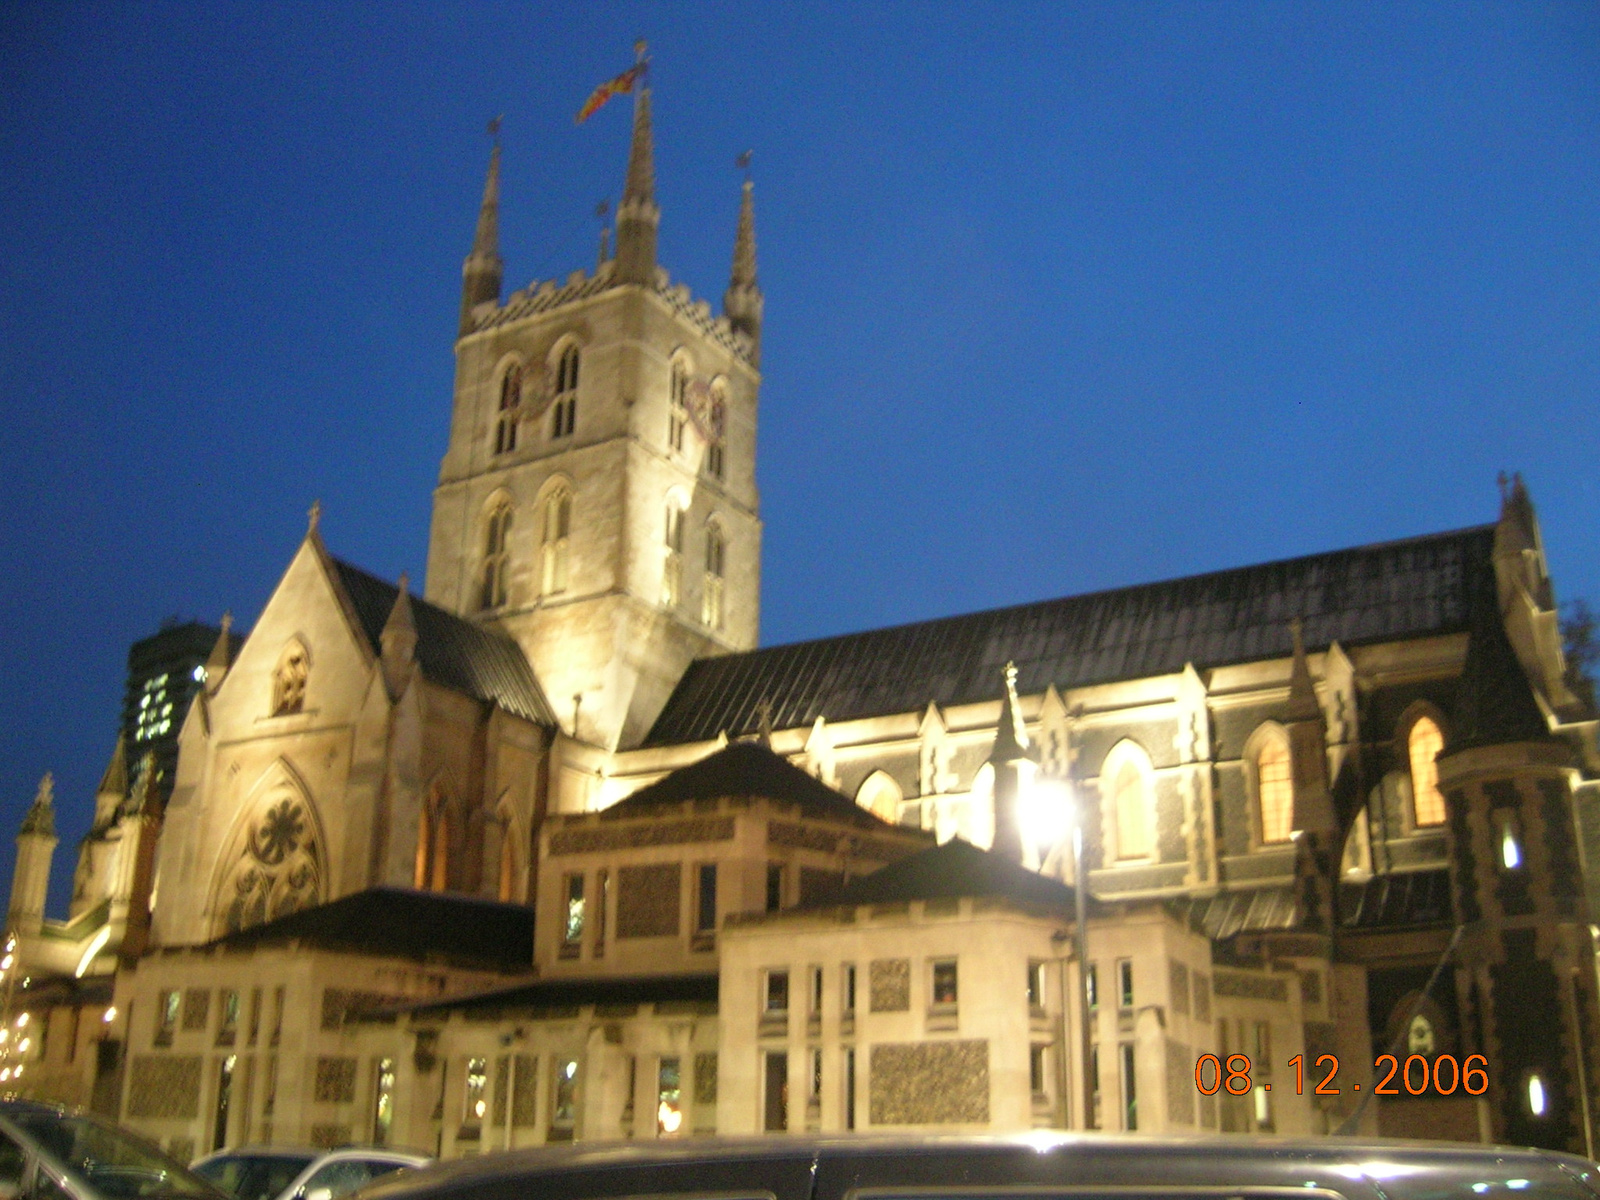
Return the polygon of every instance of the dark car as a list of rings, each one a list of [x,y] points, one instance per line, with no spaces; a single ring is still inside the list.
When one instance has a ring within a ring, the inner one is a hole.
[[[362,1192],[362,1200],[611,1200],[628,1197],[662,1200],[1154,1200],[1304,1198],[1308,1200],[1428,1200],[1538,1197],[1559,1200],[1591,1200],[1600,1195],[1600,1170],[1587,1159],[1544,1151],[1409,1141],[1290,1140],[1219,1137],[1180,1139],[1042,1133],[1009,1137],[907,1137],[716,1139],[578,1145],[516,1152],[441,1164],[376,1184]]]
[[[227,1200],[219,1191],[142,1138],[95,1116],[56,1106],[13,1100],[0,1102],[0,1200]]]

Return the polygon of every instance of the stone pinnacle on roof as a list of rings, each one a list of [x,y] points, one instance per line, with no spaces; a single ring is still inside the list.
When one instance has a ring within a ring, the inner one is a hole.
[[[753,199],[753,183],[747,178],[744,182],[729,284],[723,299],[723,310],[733,329],[750,337],[752,362],[759,367],[760,355],[760,337],[764,302],[758,281]],[[748,153],[740,156],[740,163],[748,163]]]
[[[499,300],[503,273],[503,264],[498,247],[498,213],[500,164],[499,123],[498,117],[489,128],[495,140],[492,150],[472,248],[463,265],[463,289],[460,334],[465,336],[473,327],[472,312],[480,304]]]
[[[654,192],[653,139],[651,124],[651,92],[647,85],[636,92],[632,137],[623,197],[617,211],[616,229],[615,276],[619,282],[654,286],[657,267],[657,235],[660,215]]]
[[[741,204],[737,227],[729,289],[758,286],[756,244],[754,224],[753,193],[753,182],[747,179],[743,182]]]
[[[1300,618],[1295,618],[1291,623],[1293,650],[1288,706],[1286,716],[1289,721],[1316,720],[1322,716],[1303,641],[1303,627]]]
[[[1005,687],[994,747],[989,761],[997,765],[1033,758],[1029,739],[1021,716],[1016,687],[1017,671],[1014,662],[1008,662],[1004,670]]]
[[[127,786],[126,751],[126,739],[124,734],[119,733],[112,756],[97,788],[97,795],[113,794],[119,799],[126,794]]]
[[[205,674],[204,679],[207,690],[214,694],[231,666],[232,650],[232,637],[231,632],[232,618],[230,612],[224,612],[221,618],[219,635],[209,655],[204,668]]]
[[[19,836],[28,835],[50,838],[55,838],[53,803],[53,774],[47,771],[41,779],[36,795],[20,827]]]
[[[1482,746],[1552,740],[1552,734],[1527,675],[1507,635],[1492,569],[1482,569],[1473,599],[1468,647],[1458,686],[1456,716],[1446,753]]]
[[[655,179],[653,161],[653,136],[651,114],[651,89],[644,85],[636,94],[628,165],[622,204],[637,203],[655,204]]]
[[[414,659],[418,637],[413,606],[409,594],[409,576],[403,572],[399,578],[396,598],[380,635],[380,651],[386,682],[392,697],[397,696],[402,689],[407,667]]]

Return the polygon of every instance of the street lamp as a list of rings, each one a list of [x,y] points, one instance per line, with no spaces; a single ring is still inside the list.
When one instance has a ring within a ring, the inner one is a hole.
[[[1092,1074],[1092,1038],[1087,947],[1087,886],[1083,852],[1083,814],[1067,780],[1038,776],[1024,795],[1022,818],[1023,831],[1035,847],[1041,866],[1052,848],[1059,845],[1065,833],[1070,832],[1072,851],[1075,910],[1075,953],[1078,963],[1078,1023],[1080,1038],[1080,1075],[1082,1082],[1082,1128],[1089,1129],[1093,1125],[1094,1080]]]

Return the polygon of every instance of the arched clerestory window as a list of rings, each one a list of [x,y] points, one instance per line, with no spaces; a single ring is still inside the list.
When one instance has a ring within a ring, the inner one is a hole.
[[[580,351],[576,345],[569,345],[561,352],[556,372],[555,385],[551,406],[551,438],[558,439],[569,436],[575,433],[577,397],[579,379]]]
[[[480,598],[480,608],[487,610],[504,606],[508,599],[509,553],[509,536],[513,514],[513,508],[509,498],[502,496],[489,507],[484,526],[484,549]]]
[[[288,715],[301,712],[303,708],[309,672],[309,655],[303,643],[297,638],[291,640],[282,651],[273,675],[271,710],[273,716]]]
[[[1416,718],[1410,729],[1407,741],[1412,790],[1414,825],[1418,827],[1444,824],[1446,817],[1445,802],[1438,786],[1437,758],[1444,745],[1442,732],[1436,721],[1426,715]]]
[[[1258,838],[1263,845],[1290,841],[1293,828],[1293,790],[1290,751],[1286,740],[1281,733],[1274,732],[1263,737],[1254,757],[1254,770],[1257,804]]]
[[[568,579],[568,545],[570,533],[572,495],[566,484],[558,484],[550,489],[543,500],[540,518],[540,595],[554,595],[566,590]]]
[[[724,583],[726,542],[720,526],[713,521],[706,529],[705,563],[702,587],[702,624],[711,629],[721,629],[724,621]]]
[[[1102,806],[1109,825],[1108,848],[1116,860],[1137,860],[1151,858],[1155,854],[1154,801],[1149,760],[1142,748],[1130,741],[1123,741],[1113,748],[1102,767],[1101,790],[1106,803]]]
[[[495,451],[497,455],[513,451],[516,447],[518,423],[521,413],[524,371],[521,364],[512,364],[502,376],[495,436]]]

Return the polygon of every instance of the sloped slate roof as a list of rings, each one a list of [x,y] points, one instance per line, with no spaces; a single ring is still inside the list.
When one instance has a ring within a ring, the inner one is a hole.
[[[1466,629],[1472,578],[1491,564],[1493,525],[1166,581],[700,660],[690,665],[646,739],[645,745],[664,745],[754,732],[763,699],[770,703],[772,726],[795,729],[821,717],[834,721],[996,699],[1005,662],[1015,661],[1021,694],[1176,672],[1192,661],[1198,669],[1291,654],[1290,621],[1302,617],[1306,646],[1319,649],[1338,639],[1344,646]]]
[[[796,803],[805,815],[889,828],[886,823],[758,742],[734,743],[703,759],[675,771],[602,811],[601,819],[634,819],[651,814],[665,805],[727,797],[758,797]]]
[[[425,676],[440,685],[495,704],[513,714],[546,726],[556,726],[556,717],[520,647],[513,641],[412,595],[411,599],[417,636],[416,657]],[[398,596],[398,587],[337,558],[332,560],[375,654],[381,652],[381,634]]]
[[[1223,940],[1241,933],[1293,929],[1297,923],[1297,908],[1293,887],[1284,885],[1222,892],[1211,896],[1178,898],[1169,902],[1169,909],[1179,920],[1187,920],[1191,927],[1213,940]]]
[[[716,1005],[719,993],[719,977],[715,972],[684,975],[547,979],[471,995],[407,1006],[406,1012],[477,1011],[527,1007],[538,1008],[571,1008],[586,1005],[687,1004]]]
[[[501,903],[470,896],[385,886],[354,893],[217,939],[214,944],[235,949],[294,940],[320,948],[416,959],[435,957],[503,970],[532,970],[534,911],[530,906]]]
[[[1497,585],[1491,573],[1477,583],[1472,606],[1472,628],[1457,691],[1457,705],[1450,746],[1450,752],[1486,745],[1554,740],[1527,676],[1507,636],[1499,604]]]
[[[1453,924],[1454,915],[1448,867],[1373,876],[1359,884],[1342,884],[1340,894],[1342,922],[1349,929],[1390,929]]]
[[[1074,912],[1075,898],[1073,888],[955,837],[946,843],[912,855],[855,880],[815,907],[836,907],[863,904],[897,903],[915,900],[1000,896],[1030,906],[1056,910],[1069,916]],[[1091,899],[1090,912],[1099,908]]]

